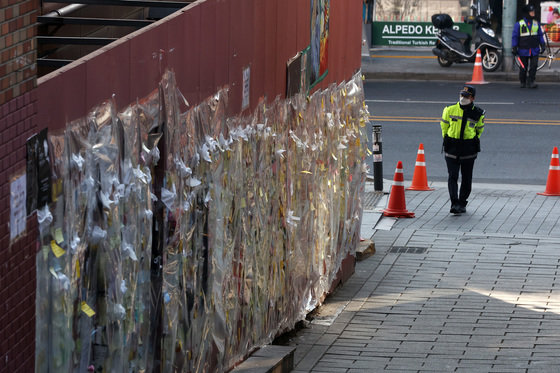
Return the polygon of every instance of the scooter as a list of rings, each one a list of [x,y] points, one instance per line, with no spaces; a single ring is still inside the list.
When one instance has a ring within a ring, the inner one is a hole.
[[[453,29],[453,22],[451,18],[448,14],[434,14],[432,17],[432,23],[438,30],[436,44],[432,51],[437,58],[439,65],[443,67],[448,67],[455,63],[471,63],[475,62],[476,52],[480,49],[482,57],[482,67],[484,71],[489,72],[496,71],[502,62],[503,57],[502,52],[503,48],[502,45],[496,37],[494,32],[490,27],[490,22],[487,15],[482,14],[478,11],[479,7],[473,6],[472,8],[477,14],[472,21],[468,22],[475,25],[472,39],[469,34]],[[470,49],[472,43],[474,48]]]

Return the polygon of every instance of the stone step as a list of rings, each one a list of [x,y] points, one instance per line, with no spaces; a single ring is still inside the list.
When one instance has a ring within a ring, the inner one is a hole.
[[[253,353],[244,361],[239,365],[233,369],[230,373],[286,373],[291,372],[294,368],[294,355],[295,347],[272,345],[266,345]]]

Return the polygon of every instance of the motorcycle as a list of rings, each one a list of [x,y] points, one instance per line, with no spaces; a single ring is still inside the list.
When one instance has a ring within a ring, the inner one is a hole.
[[[488,16],[479,12],[477,6],[473,7],[477,14],[472,21],[466,23],[474,24],[473,37],[466,33],[453,29],[453,21],[448,14],[434,14],[432,17],[432,23],[438,30],[436,44],[432,51],[437,58],[439,65],[443,67],[448,67],[455,63],[475,63],[476,51],[480,49],[482,57],[482,69],[487,72],[492,72],[498,69],[502,62],[502,45],[496,37],[494,32],[490,27],[489,12],[487,12]]]

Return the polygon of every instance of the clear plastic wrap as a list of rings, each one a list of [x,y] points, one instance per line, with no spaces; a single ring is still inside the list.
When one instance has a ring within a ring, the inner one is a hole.
[[[37,372],[82,372],[90,368],[110,372],[205,372],[226,371],[252,351],[290,328],[321,302],[340,268],[343,259],[352,254],[358,242],[362,210],[367,112],[359,73],[348,82],[305,97],[301,95],[267,104],[263,99],[251,116],[228,117],[228,89],[224,89],[183,113],[173,73],[167,72],[154,93],[117,114],[112,100],[95,107],[87,117],[69,124],[64,134],[50,137],[51,149],[58,149],[52,172],[58,198],[38,213],[42,247],[37,256]]]

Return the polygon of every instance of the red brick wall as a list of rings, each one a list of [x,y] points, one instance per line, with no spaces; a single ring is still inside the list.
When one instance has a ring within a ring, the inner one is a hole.
[[[32,90],[36,85],[36,41],[34,37],[36,33],[35,23],[38,11],[38,0],[0,0],[0,104],[4,103],[23,94]]]
[[[0,372],[18,372],[25,373],[34,371],[35,328],[35,293],[36,281],[35,254],[37,250],[36,240],[38,236],[35,214],[28,217],[24,235],[10,242],[10,183],[13,177],[25,173],[26,139],[37,132],[36,78],[35,27],[38,5],[38,0],[0,0]]]

